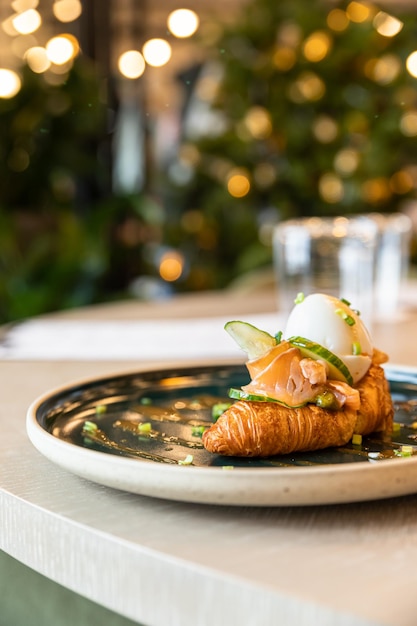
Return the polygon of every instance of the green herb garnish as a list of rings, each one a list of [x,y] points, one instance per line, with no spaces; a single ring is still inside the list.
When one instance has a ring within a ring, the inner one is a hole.
[[[231,402],[225,402],[223,403],[217,403],[213,405],[212,410],[212,419],[215,423],[221,415],[231,406]]]
[[[278,331],[274,336],[276,340],[276,343],[279,344],[281,342],[283,333],[282,331]]]
[[[202,437],[203,434],[207,427],[203,426],[192,426],[192,430],[191,432],[192,436],[197,437]]]
[[[141,422],[140,424],[139,422],[137,427],[140,434],[149,433],[151,432],[151,423],[149,422]]]
[[[178,463],[180,465],[191,465],[194,459],[193,455],[189,454],[183,460],[179,460]]]
[[[349,326],[353,326],[355,323],[355,322],[354,318],[347,313],[342,309],[340,308],[335,310],[335,313],[341,317]]]
[[[305,297],[304,293],[303,292],[299,292],[296,297],[294,301],[295,304],[298,304],[304,301]]]

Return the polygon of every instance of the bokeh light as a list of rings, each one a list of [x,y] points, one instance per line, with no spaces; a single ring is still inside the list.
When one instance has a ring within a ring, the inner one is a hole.
[[[130,50],[125,52],[119,57],[118,64],[118,68],[121,74],[127,78],[132,79],[136,79],[140,77],[144,72],[146,66],[145,61],[142,55],[139,51],[135,50]]]
[[[405,170],[401,170],[395,173],[390,177],[389,185],[392,191],[397,194],[404,194],[408,193],[413,189],[414,183],[413,178],[409,172]]]
[[[366,21],[371,18],[371,7],[368,5],[357,1],[353,1],[349,3],[346,12],[348,17],[352,22],[361,23]]]
[[[411,137],[417,136],[417,111],[412,111],[405,112],[400,121],[400,129],[402,133],[406,136]]]
[[[162,279],[168,282],[173,282],[179,279],[183,273],[184,265],[184,258],[182,254],[175,250],[171,250],[164,253],[161,258],[159,264],[159,273]]]
[[[386,37],[393,37],[401,31],[403,27],[403,22],[396,18],[383,11],[379,11],[375,17],[374,16],[373,24],[378,33]]]
[[[344,188],[343,183],[340,178],[335,174],[330,172],[324,174],[319,181],[319,191],[320,195],[324,201],[330,204],[334,204],[339,202],[343,199],[344,195]]]
[[[177,9],[169,14],[167,24],[170,31],[173,35],[179,38],[186,38],[192,36],[197,30],[199,26],[199,17],[194,11],[187,9]]]
[[[14,27],[17,32],[24,35],[29,34],[34,32],[41,26],[42,22],[41,16],[36,9],[29,9],[25,11],[16,15],[12,18],[12,22]]]
[[[249,193],[250,189],[250,184],[249,177],[247,173],[241,170],[234,170],[229,175],[227,182],[227,189],[231,196],[237,198],[241,198],[245,196]]]
[[[411,76],[416,77],[417,77],[417,51],[414,51],[407,57],[406,62],[406,66],[407,70]]]
[[[54,15],[58,21],[65,23],[71,22],[79,18],[82,12],[82,5],[80,0],[56,0],[52,7]]]
[[[287,71],[293,67],[296,61],[297,57],[295,52],[293,48],[288,46],[278,46],[275,51],[273,57],[273,62],[276,68],[281,71]]]
[[[147,41],[144,45],[142,50],[146,63],[152,66],[156,67],[160,67],[166,64],[170,60],[172,52],[170,44],[166,40],[159,38],[155,38]]]
[[[74,36],[66,34],[54,37],[49,40],[46,45],[46,50],[49,60],[56,65],[63,65],[67,63],[77,55],[79,50],[78,42]]]
[[[301,103],[307,101],[318,101],[323,97],[326,91],[326,86],[322,79],[317,75],[312,72],[305,71],[307,72],[302,72],[298,79],[290,86],[289,93],[289,98],[296,103]]]
[[[361,190],[363,199],[367,202],[371,204],[378,204],[384,202],[390,198],[392,194],[389,183],[389,180],[383,177],[379,177],[377,178],[369,179],[362,184]]]
[[[359,155],[358,151],[350,148],[346,148],[339,151],[336,155],[334,161],[334,166],[338,173],[343,176],[347,176],[353,174],[357,168],[359,164]]]
[[[350,20],[346,12],[341,9],[336,8],[330,11],[327,17],[327,24],[330,29],[336,32],[343,32],[349,25]]]
[[[21,87],[21,80],[17,73],[10,69],[0,68],[0,98],[7,99],[14,97],[19,91]]]
[[[303,48],[303,52],[306,59],[311,62],[318,62],[324,59],[330,51],[332,43],[331,37],[324,31],[318,31],[311,34],[304,43]]]
[[[252,137],[256,139],[264,139],[270,136],[272,132],[272,123],[270,113],[265,108],[258,106],[254,106],[249,109],[244,119],[244,123],[246,128]]]
[[[325,144],[330,143],[335,140],[338,134],[339,130],[336,121],[332,118],[326,115],[319,115],[313,123],[312,130],[315,137],[318,141]]]
[[[25,58],[31,70],[35,73],[42,73],[48,70],[51,64],[51,62],[48,57],[46,49],[39,46],[35,46],[26,51]]]

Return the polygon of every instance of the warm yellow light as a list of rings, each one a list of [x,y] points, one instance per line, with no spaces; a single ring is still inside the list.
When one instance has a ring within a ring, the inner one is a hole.
[[[397,194],[405,194],[409,192],[413,189],[414,183],[413,179],[410,173],[404,170],[401,170],[393,174],[389,182],[390,187],[393,192]]]
[[[147,41],[144,45],[142,51],[146,62],[150,65],[156,67],[160,67],[166,64],[170,60],[172,51],[170,44],[166,40],[158,38],[154,38]]]
[[[402,133],[406,136],[410,137],[417,136],[417,111],[407,111],[402,117],[400,121],[400,129]]]
[[[345,176],[350,175],[357,169],[359,162],[359,154],[356,150],[347,148],[339,151],[336,155],[334,160],[334,164],[335,168],[340,174]]]
[[[313,62],[318,62],[325,58],[329,52],[331,47],[332,41],[330,37],[326,32],[322,31],[316,31],[309,36],[304,43],[303,47],[303,51],[304,55],[308,61]]]
[[[324,144],[332,142],[337,137],[338,133],[338,126],[335,120],[329,116],[321,115],[313,122],[313,128],[312,126],[313,133],[317,140]]]
[[[194,11],[187,9],[178,9],[170,13],[167,22],[170,32],[175,36],[179,38],[186,38],[192,36],[197,30],[199,26],[199,17]]]
[[[76,47],[75,42],[78,43],[72,35],[59,35],[49,40],[46,45],[46,51],[49,60],[56,65],[63,65],[70,61],[78,53],[78,49]]]
[[[351,21],[358,23],[364,22],[369,19],[371,15],[371,11],[370,7],[362,3],[355,1],[349,3],[347,10],[347,15]]]
[[[319,192],[324,201],[330,204],[338,203],[343,199],[344,193],[344,187],[342,182],[338,176],[332,173],[326,173],[320,178],[319,183]]]
[[[139,51],[135,50],[129,50],[124,53],[119,57],[118,64],[118,68],[121,74],[127,78],[132,79],[137,79],[144,73],[145,69],[145,61],[142,55]]]
[[[32,71],[36,73],[42,73],[49,69],[51,63],[49,59],[45,48],[38,46],[34,46],[27,51],[25,55],[26,62]]]
[[[281,71],[286,71],[292,68],[296,61],[296,54],[293,48],[288,46],[278,46],[275,51],[273,57],[273,62],[277,69]]]
[[[365,65],[364,72],[369,78],[380,84],[388,84],[397,78],[401,70],[401,63],[400,58],[392,54],[387,54],[378,59],[370,59]]]
[[[64,23],[71,22],[79,18],[82,12],[82,5],[80,0],[56,0],[52,8],[56,19]]]
[[[386,201],[392,195],[388,179],[381,177],[379,178],[369,179],[363,183],[362,188],[362,196],[366,201],[370,203],[375,204]]]
[[[169,251],[164,254],[161,259],[159,266],[159,273],[162,279],[169,282],[174,282],[180,278],[183,272],[184,263],[184,259],[182,255],[175,251]]]
[[[11,98],[16,95],[19,91],[21,87],[21,82],[20,78],[17,73],[13,71],[8,69],[0,68],[0,98],[7,99]]]
[[[250,108],[244,119],[244,123],[251,136],[256,139],[264,139],[270,136],[272,132],[272,124],[270,115],[268,111],[262,107],[259,106],[255,106]]]
[[[36,31],[41,25],[42,21],[41,17],[39,13],[36,9],[29,9],[25,11],[14,16],[12,20],[13,25],[17,32],[24,35],[32,33]]]
[[[414,77],[417,77],[417,51],[414,51],[407,57],[406,62],[406,67],[410,75]]]
[[[14,15],[10,16],[0,24],[2,29],[8,36],[13,37],[17,35],[18,35],[18,33],[13,24]]]
[[[326,90],[326,86],[320,77],[311,72],[303,72],[296,81],[296,82],[291,85],[289,91],[289,96],[294,102],[317,101],[322,98]]]
[[[337,32],[341,32],[345,30],[348,26],[350,21],[348,16],[344,10],[338,9],[334,9],[329,12],[327,19],[327,24],[329,28]]]
[[[393,37],[401,31],[403,27],[403,22],[396,18],[383,11],[379,11],[373,20],[373,24],[378,33],[386,37]]]
[[[227,183],[227,187],[228,191],[233,197],[240,198],[245,196],[249,193],[250,189],[250,182],[248,177],[245,173],[241,172],[237,172],[231,174],[228,179]]]
[[[17,13],[21,13],[30,9],[34,9],[38,6],[39,2],[39,0],[12,0],[11,5],[12,9]]]

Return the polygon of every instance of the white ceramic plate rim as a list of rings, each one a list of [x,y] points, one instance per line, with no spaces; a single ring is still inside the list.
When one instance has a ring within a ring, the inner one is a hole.
[[[55,464],[74,474],[102,485],[141,495],[186,502],[246,506],[298,506],[344,503],[387,498],[406,495],[417,492],[417,456],[370,463],[333,464],[314,467],[257,468],[253,469],[238,467],[232,468],[165,465],[141,460],[114,456],[80,447],[56,438],[41,426],[36,417],[39,406],[53,396],[83,385],[101,381],[111,376],[100,376],[80,381],[54,389],[37,398],[28,408],[26,422],[27,432],[30,440],[40,453]],[[398,365],[386,366],[387,373],[417,374],[417,368]],[[124,373],[158,372],[162,367],[137,369]],[[197,367],[197,365],[184,363],[180,367]],[[114,377],[120,377],[125,374],[118,372]]]

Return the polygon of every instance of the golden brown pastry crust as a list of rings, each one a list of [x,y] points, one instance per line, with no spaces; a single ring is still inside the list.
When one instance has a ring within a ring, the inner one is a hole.
[[[335,410],[323,409],[313,404],[291,409],[274,402],[257,402],[239,401],[233,404],[203,435],[203,444],[208,451],[228,456],[261,457],[286,454],[298,451],[314,450],[336,446],[341,446],[349,442],[354,433],[365,434],[376,431],[386,430],[393,421],[393,407],[388,385],[383,370],[377,361],[372,364],[367,374],[356,387],[359,391],[361,402],[359,411],[351,409]]]

